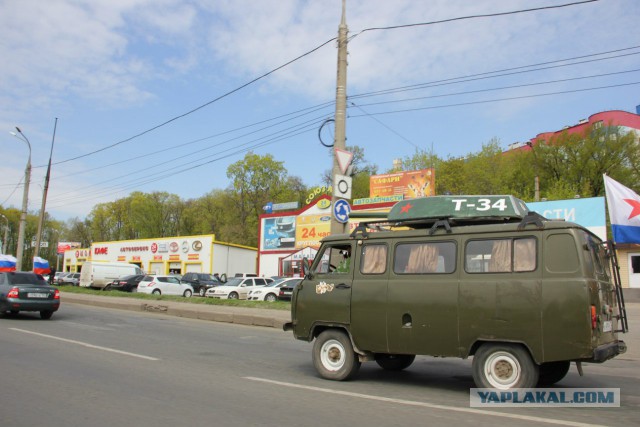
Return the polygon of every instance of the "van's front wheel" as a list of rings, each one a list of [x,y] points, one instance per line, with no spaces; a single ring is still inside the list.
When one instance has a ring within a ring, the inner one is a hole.
[[[519,345],[496,343],[484,343],[477,351],[473,358],[472,367],[474,382],[478,388],[495,388],[505,390],[515,388],[532,388],[536,386],[539,376],[539,369],[526,349]]]
[[[358,371],[360,366],[360,362],[352,346],[349,338],[345,333],[335,330],[326,330],[317,337],[314,343],[312,356],[314,365],[319,374],[324,378],[338,381],[347,380],[353,377]]]

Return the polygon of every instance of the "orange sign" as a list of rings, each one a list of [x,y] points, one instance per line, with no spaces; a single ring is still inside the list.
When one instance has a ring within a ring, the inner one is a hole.
[[[406,199],[421,197],[431,196],[435,195],[435,172],[432,168],[414,171],[405,171],[381,175],[375,175],[370,177],[370,197],[381,197],[397,195],[402,195]]]
[[[296,220],[296,230],[295,247],[299,249],[307,247],[311,247],[318,248],[320,245],[320,240],[324,237],[330,235],[330,215],[306,215],[302,216],[298,216]]]

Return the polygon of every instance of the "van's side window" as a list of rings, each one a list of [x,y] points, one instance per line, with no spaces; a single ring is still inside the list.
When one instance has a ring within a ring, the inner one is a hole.
[[[465,258],[465,271],[472,273],[525,272],[535,270],[537,264],[536,249],[536,240],[533,238],[515,239],[477,240],[469,241],[466,247]]]
[[[360,270],[362,274],[381,274],[386,271],[387,263],[387,245],[381,244],[370,244],[362,247],[361,265]]]
[[[394,263],[394,273],[399,274],[418,274],[441,273],[452,273],[455,269],[455,243],[451,242],[439,242],[437,243],[418,243],[398,244],[395,250]]]

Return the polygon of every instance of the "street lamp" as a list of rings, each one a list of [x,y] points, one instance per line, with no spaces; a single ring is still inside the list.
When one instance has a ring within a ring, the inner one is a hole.
[[[24,246],[24,238],[27,214],[28,199],[28,195],[31,171],[31,146],[29,141],[19,128],[16,125],[17,134],[14,132],[10,132],[11,135],[26,142],[29,149],[29,155],[25,171],[25,180],[23,196],[22,209],[20,219],[16,255],[17,260],[16,265],[16,271],[22,271],[22,262]]]
[[[6,224],[4,234],[4,236],[2,248],[3,253],[6,254],[7,252],[7,247],[6,249],[7,243],[8,232],[9,226],[9,221],[7,217],[5,215],[1,214],[0,213],[0,217],[4,218],[6,220]]]

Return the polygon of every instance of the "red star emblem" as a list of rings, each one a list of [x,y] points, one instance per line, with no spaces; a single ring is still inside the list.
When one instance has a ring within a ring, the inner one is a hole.
[[[401,213],[408,213],[409,211],[413,206],[409,203],[405,205],[401,208]]]
[[[640,215],[640,201],[632,199],[622,199],[626,202],[633,208],[628,219],[631,219],[636,216]]]

